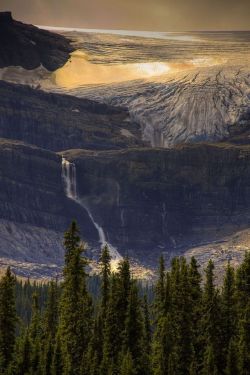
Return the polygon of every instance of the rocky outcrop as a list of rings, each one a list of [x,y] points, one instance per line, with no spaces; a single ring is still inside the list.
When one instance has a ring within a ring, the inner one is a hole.
[[[27,25],[17,21],[13,20],[10,12],[0,12],[0,68],[11,66],[20,66],[26,69],[34,69],[42,65],[49,71],[53,71],[65,64],[68,59],[70,54],[73,50],[69,40],[62,36],[48,31],[40,29],[32,25]]]
[[[139,125],[130,120],[127,109],[117,108],[91,100],[85,99],[81,99],[70,96],[57,94],[51,94],[25,86],[0,81],[0,137],[19,140],[36,145],[43,148],[55,151],[59,151],[71,148],[114,149],[139,146],[143,145]]]
[[[66,197],[61,176],[61,157],[51,152],[29,145],[14,141],[0,139],[0,187],[0,257],[29,262],[52,263],[62,264],[63,258],[63,251],[62,247],[63,233],[67,228],[74,217],[78,221],[83,237],[89,241],[90,246],[98,242],[98,237],[95,229],[84,209]]]
[[[143,263],[155,266],[160,253],[165,253],[166,258],[182,253],[187,249],[195,246],[214,241],[218,241],[225,236],[250,226],[250,146],[243,146],[239,147],[226,144],[211,145],[207,144],[200,144],[191,146],[180,146],[176,148],[167,150],[157,149],[145,149],[102,152],[80,151],[69,151],[65,154],[67,158],[76,163],[78,193],[88,204],[98,224],[102,226],[109,241],[115,246],[119,246],[119,251],[137,258]]]
[[[77,195],[82,205],[66,197],[62,178],[61,155],[19,142],[2,139],[0,143],[0,156],[1,160],[0,177],[1,186],[0,195],[0,257],[5,264],[11,259],[21,263],[41,263],[46,269],[46,264],[61,266],[63,258],[62,234],[72,219],[76,218],[81,229],[82,236],[89,244],[89,256],[97,259],[100,248],[98,233],[93,221],[103,229],[107,241],[117,248],[122,255],[127,254],[140,264],[154,268],[161,253],[169,260],[172,256],[185,253],[188,249],[218,241],[250,226],[250,147],[225,144],[199,144],[191,146],[180,146],[169,150],[157,149],[135,149],[104,151],[78,150],[62,151],[68,161],[75,162]]]

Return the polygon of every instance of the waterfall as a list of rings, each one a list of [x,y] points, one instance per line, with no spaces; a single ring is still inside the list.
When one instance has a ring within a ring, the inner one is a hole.
[[[76,172],[75,164],[70,162],[63,157],[62,158],[62,178],[64,186],[66,196],[70,199],[74,200],[78,204],[86,210],[91,221],[96,229],[98,233],[100,245],[102,249],[106,244],[108,246],[111,258],[111,265],[114,270],[117,266],[122,257],[115,247],[114,248],[111,244],[107,242],[105,234],[103,228],[95,221],[91,212],[89,208],[83,200],[79,197],[77,193]]]

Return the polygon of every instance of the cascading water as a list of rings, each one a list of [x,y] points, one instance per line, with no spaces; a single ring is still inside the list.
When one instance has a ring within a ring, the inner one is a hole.
[[[62,178],[64,185],[65,193],[67,197],[73,200],[86,210],[91,221],[97,230],[101,247],[102,249],[106,245],[108,246],[111,258],[111,263],[112,269],[116,269],[119,262],[122,258],[117,249],[107,242],[105,234],[103,228],[98,225],[94,219],[92,214],[89,208],[79,197],[77,193],[76,178],[76,171],[75,164],[70,162],[63,157],[62,158]]]

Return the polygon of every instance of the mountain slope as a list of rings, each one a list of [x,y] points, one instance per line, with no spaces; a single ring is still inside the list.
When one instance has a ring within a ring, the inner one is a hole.
[[[26,69],[35,69],[41,65],[49,71],[53,71],[63,65],[68,59],[70,54],[73,50],[69,40],[62,36],[45,30],[42,30],[32,25],[27,25],[12,19],[12,16],[10,12],[0,12],[0,68],[11,66],[20,66]]]

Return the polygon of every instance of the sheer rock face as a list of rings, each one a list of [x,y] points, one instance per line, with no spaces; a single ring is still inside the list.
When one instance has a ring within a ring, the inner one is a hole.
[[[53,71],[62,66],[68,59],[70,54],[73,50],[69,40],[62,36],[45,30],[42,30],[32,25],[27,25],[17,21],[13,20],[10,12],[0,12],[0,68],[11,66],[20,66],[26,69],[34,69],[42,65],[49,71]]]
[[[83,236],[91,242],[97,241],[97,235],[85,211],[65,196],[61,175],[61,157],[51,152],[29,145],[15,141],[0,139],[0,187],[0,256],[21,261],[34,261],[44,263],[63,263],[63,252],[62,247],[63,233],[75,217],[79,223]]]
[[[72,148],[109,149],[111,148],[116,149],[143,145],[139,125],[130,120],[127,109],[117,108],[91,100],[85,99],[81,99],[70,96],[57,94],[51,94],[24,86],[0,81],[0,137],[15,139],[36,145],[43,148],[55,151],[59,151]],[[129,132],[130,136],[124,135],[124,129]]]
[[[137,258],[145,264],[156,265],[157,259],[160,253],[165,253],[168,258],[196,245],[221,240],[224,236],[248,227],[250,223],[250,150],[249,146],[234,146],[226,144],[214,145],[200,144],[192,146],[181,146],[172,150],[152,149],[119,151],[113,152],[68,151],[65,157],[75,161],[76,165],[78,187],[80,196],[88,202],[96,220],[104,229],[110,242],[119,248],[121,252]]]
[[[250,147],[226,144],[210,145],[205,143],[191,146],[181,146],[170,150],[156,149],[136,149],[105,151],[75,150],[63,151],[64,156],[76,164],[77,194],[91,211],[95,220],[104,230],[107,240],[123,254],[127,254],[144,265],[155,267],[160,253],[164,253],[168,259],[193,247],[208,243],[221,241],[224,237],[249,227],[250,221]],[[83,238],[89,243],[89,256],[97,258],[99,249],[98,234],[85,209],[72,200],[66,197],[61,174],[61,155],[19,142],[1,139],[0,144],[0,186],[0,257],[4,259],[4,263],[11,259],[21,263],[25,262],[60,265],[63,260],[62,235],[73,217],[78,220]],[[28,267],[20,266],[28,275]]]

